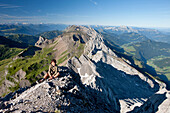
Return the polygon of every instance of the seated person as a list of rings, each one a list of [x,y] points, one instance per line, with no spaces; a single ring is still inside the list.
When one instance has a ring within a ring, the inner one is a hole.
[[[54,58],[51,62],[51,64],[50,64],[48,72],[44,75],[43,79],[42,79],[39,81],[40,83],[44,81],[45,79],[50,78],[47,80],[50,80],[57,77],[58,75],[59,77],[58,65],[57,67],[56,61]]]

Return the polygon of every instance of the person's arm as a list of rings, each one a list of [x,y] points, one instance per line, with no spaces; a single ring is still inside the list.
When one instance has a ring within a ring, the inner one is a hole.
[[[50,72],[51,68],[51,66],[50,64],[48,72],[50,78],[52,76]]]
[[[55,78],[60,75],[59,74],[59,73],[57,65],[56,67],[54,75],[54,79]]]

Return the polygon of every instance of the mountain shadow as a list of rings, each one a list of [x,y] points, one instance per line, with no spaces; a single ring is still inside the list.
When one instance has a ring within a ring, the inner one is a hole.
[[[96,63],[97,68],[96,69],[97,73],[98,72],[101,77],[102,78],[97,77],[96,82],[96,84],[100,86],[100,79],[104,79],[106,80],[102,80],[104,85],[107,87],[108,85],[114,93],[114,95],[120,99],[126,99],[131,98],[129,99],[134,99],[138,98],[141,102],[142,100],[142,98],[148,98],[153,95],[153,94],[159,90],[159,84],[157,83],[153,80],[151,81],[154,83],[154,87],[152,89],[151,87],[147,82],[142,80],[139,76],[135,75],[133,75],[127,74],[122,71],[116,69],[112,66],[109,64],[104,63],[101,61],[100,61]]]
[[[15,48],[13,47],[18,48],[27,48],[28,46],[29,45],[25,43],[21,43],[14,41],[2,36],[0,36],[0,44],[5,45],[12,48],[12,47]]]
[[[107,46],[108,47],[112,50],[120,57],[122,57],[130,61],[133,64],[129,64],[132,66],[138,70],[138,71],[142,73],[146,76],[150,78],[152,78],[147,74],[146,73],[146,72],[150,74],[159,80],[165,83],[166,85],[166,87],[169,91],[170,89],[170,82],[167,77],[166,75],[160,74],[162,75],[158,74],[157,75],[156,69],[154,67],[150,66],[147,63],[146,65],[147,60],[143,57],[141,52],[138,53],[141,54],[141,59],[143,59],[142,61],[138,59],[133,56],[124,54],[125,50],[117,45],[116,45],[112,42],[109,43],[107,40],[104,40],[104,41]],[[138,62],[138,64],[136,63],[134,62]]]

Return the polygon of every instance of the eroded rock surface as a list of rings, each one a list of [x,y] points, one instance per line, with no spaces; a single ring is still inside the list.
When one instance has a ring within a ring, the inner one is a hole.
[[[114,103],[108,103],[104,94],[102,93],[89,87],[84,87],[86,86],[82,85],[79,79],[79,75],[71,75],[67,68],[58,78],[57,78],[51,81],[45,81],[42,83],[36,85],[26,90],[17,97],[14,99],[7,101],[3,101],[5,100],[1,99],[2,106],[2,110],[0,111],[17,112],[58,112],[109,112],[119,112],[120,108],[119,103],[115,97]]]

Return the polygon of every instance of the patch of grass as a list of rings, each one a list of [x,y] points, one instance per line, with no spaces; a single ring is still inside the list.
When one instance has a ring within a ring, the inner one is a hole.
[[[21,69],[26,72],[26,78],[32,83],[33,83],[37,80],[36,79],[35,77],[43,71],[48,70],[48,67],[51,60],[53,56],[49,53],[52,53],[53,51],[53,47],[49,48],[44,48],[44,49],[40,51],[36,51],[34,56],[32,57],[25,57],[22,59],[18,59],[14,61],[11,65],[11,67],[9,66],[8,68],[9,72],[9,76],[11,76],[15,74],[15,73]]]
[[[143,62],[140,61],[133,57],[134,63],[136,65],[140,68],[145,68],[142,66],[144,66]]]
[[[168,79],[169,81],[170,79],[170,70],[169,59],[170,57],[160,56],[156,57],[155,57],[147,61],[147,64],[153,67],[154,69],[155,67],[156,72],[161,75],[165,75]]]
[[[69,51],[67,50],[63,52],[60,56],[61,56],[67,53]]]
[[[20,53],[23,49],[17,48],[11,48],[7,46],[3,45],[0,45],[0,60],[2,60],[10,58]]]
[[[55,110],[55,113],[61,113],[61,111],[59,110]]]
[[[15,31],[17,29],[15,28],[10,28],[12,29],[8,29],[0,30],[3,32]]]
[[[6,78],[2,76],[0,81],[0,85],[2,85],[2,84],[5,79]]]
[[[4,94],[3,92],[2,97],[5,97],[9,92],[5,93]]]
[[[5,66],[10,62],[13,60],[11,59],[7,59],[0,61],[0,72],[5,70]]]
[[[2,85],[2,84],[5,79],[4,75],[5,71],[5,66],[7,66],[10,61],[11,63],[12,59],[6,59],[1,61],[0,62],[0,76],[1,74],[0,79],[0,85]]]
[[[131,53],[131,54],[135,54],[132,52],[135,52],[136,51],[134,47],[133,46],[129,46],[123,45],[125,46],[122,46],[126,51]]]
[[[83,53],[84,52],[84,48],[85,44],[79,43],[79,45],[77,49],[78,49],[77,56],[79,59],[80,57]]]
[[[156,60],[152,62],[160,68],[163,68],[169,66],[170,66],[170,58],[163,58],[165,59]]]
[[[13,78],[12,77],[8,75],[7,77],[6,75],[6,79],[12,82],[15,82]]]
[[[67,54],[63,56],[58,60],[57,65],[58,63],[58,65],[62,63],[66,60],[67,60],[67,58],[68,54]]]
[[[15,86],[11,87],[8,88],[13,92],[19,89],[20,87],[18,82]]]

